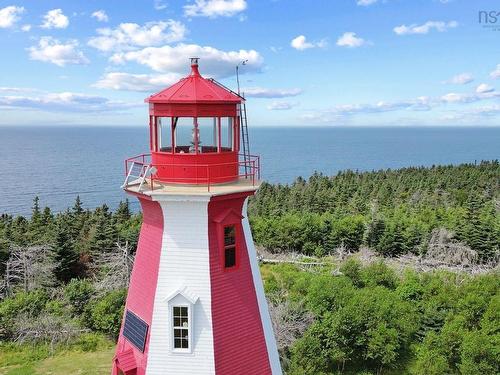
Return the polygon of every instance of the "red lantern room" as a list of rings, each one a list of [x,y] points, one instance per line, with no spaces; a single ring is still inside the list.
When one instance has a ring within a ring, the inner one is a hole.
[[[149,106],[150,148],[150,155],[143,155],[127,160],[127,173],[130,173],[134,162],[136,170],[141,164],[149,167],[150,171],[141,170],[136,176],[148,174],[153,182],[170,184],[213,185],[237,181],[242,178],[256,177],[255,173],[258,169],[258,160],[248,154],[248,149],[240,156],[239,151],[241,127],[240,116],[244,98],[213,79],[208,79],[201,76],[198,69],[198,58],[191,58],[191,73],[175,84],[145,99]]]

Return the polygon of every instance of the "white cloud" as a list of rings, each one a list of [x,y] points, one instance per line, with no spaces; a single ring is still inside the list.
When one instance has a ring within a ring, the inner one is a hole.
[[[346,32],[341,36],[339,37],[336,43],[339,46],[348,47],[353,48],[362,46],[368,43],[362,38],[356,36],[356,33],[352,32]]]
[[[500,105],[496,104],[492,105],[479,107],[473,109],[468,112],[470,114],[484,116],[488,116],[499,115],[500,113]]]
[[[247,4],[245,0],[195,0],[194,4],[189,4],[184,6],[184,14],[189,17],[195,17],[200,16],[204,17],[215,18],[219,16],[230,17],[242,12],[247,8]]]
[[[421,34],[426,34],[433,29],[439,32],[444,32],[451,28],[454,28],[458,26],[458,22],[456,21],[442,22],[444,21],[428,21],[421,25],[414,24],[408,25],[402,25],[394,27],[393,31],[398,35]]]
[[[68,17],[63,14],[62,9],[55,9],[48,11],[44,16],[44,23],[40,27],[50,29],[54,28],[58,28],[62,29],[66,28],[69,24],[69,20]]]
[[[146,47],[158,45],[162,43],[170,43],[180,41],[184,39],[187,31],[185,26],[180,22],[172,20],[166,20],[168,21],[149,22],[141,26],[135,23],[122,23],[116,29],[107,28],[97,29],[99,36],[91,38],[88,43],[91,46],[105,52],[131,49],[135,47]]]
[[[0,92],[16,93],[18,94],[21,93],[28,93],[39,92],[40,90],[34,88],[16,87],[0,87]]]
[[[357,5],[362,6],[368,6],[373,4],[379,1],[377,0],[357,0]]]
[[[276,101],[267,106],[268,111],[269,110],[289,110],[299,105],[299,104],[300,103],[296,102]]]
[[[133,74],[118,72],[112,72],[106,74],[92,86],[99,88],[130,91],[149,92],[155,92],[165,88],[177,82],[183,76],[177,73],[169,73],[156,75],[140,74]]]
[[[476,101],[491,99],[500,97],[500,93],[497,92],[492,89],[490,90],[488,85],[485,91],[480,92],[476,90],[476,93],[449,93],[444,95],[440,98],[442,102],[447,103],[453,104],[460,103],[467,103],[478,102]],[[480,89],[480,87],[477,88]]]
[[[29,32],[31,30],[32,26],[33,25],[27,24],[26,24],[22,26],[21,29],[24,32]]]
[[[381,101],[374,104],[350,104],[338,105],[331,108],[304,113],[301,117],[306,120],[321,122],[345,121],[347,118],[358,115],[390,112],[403,111],[430,111],[440,106],[448,105],[461,106],[461,105],[468,106],[472,103],[481,101],[500,98],[500,93],[493,91],[478,93],[449,93],[440,97],[421,96],[414,99],[389,102]]]
[[[167,8],[167,4],[164,3],[160,0],[154,0],[154,8],[157,10],[162,10]]]
[[[96,10],[98,11],[94,11],[91,15],[91,17],[95,18],[100,22],[107,22],[109,21],[109,17],[108,16],[104,10]]]
[[[142,103],[134,103],[110,100],[104,97],[68,92],[63,92],[59,93],[47,93],[37,96],[0,96],[0,107],[9,108],[17,108],[34,109],[52,112],[81,112],[90,113],[95,112],[118,111],[127,109],[142,105]]]
[[[474,97],[468,94],[458,93],[450,93],[443,95],[441,98],[442,101],[448,103],[463,103],[470,102],[474,100]]]
[[[202,74],[212,76],[216,78],[222,78],[231,76],[235,74],[235,68],[241,61],[248,60],[245,65],[244,69],[239,70],[241,73],[254,72],[259,72],[262,66],[263,58],[258,52],[254,50],[222,51],[212,47],[181,43],[175,46],[151,47],[145,48],[141,50],[115,54],[109,59],[115,63],[120,64],[131,61],[147,66],[158,72],[169,73],[178,73],[184,75],[188,73],[187,69],[189,58],[195,56],[200,58],[200,69]]]
[[[447,81],[445,81],[445,83],[456,84],[466,84],[471,82],[475,79],[474,78],[470,73],[461,73],[459,74],[454,76],[450,79]]]
[[[24,7],[12,6],[7,6],[7,7],[0,9],[0,28],[9,28],[14,26],[20,19],[20,14],[24,13],[25,9]]]
[[[493,92],[495,89],[491,86],[485,83],[481,83],[483,84],[478,85],[476,89],[476,93],[480,94]]]
[[[242,89],[246,97],[263,98],[277,98],[292,97],[302,94],[303,90],[299,88],[283,89],[271,89],[259,87],[250,87]]]
[[[38,46],[33,46],[27,49],[29,50],[31,59],[45,62],[49,62],[62,67],[68,64],[88,64],[89,61],[82,52],[77,49],[79,44],[76,40],[71,40],[65,43],[62,43],[58,40],[51,37],[42,37],[39,41]]]
[[[494,79],[500,78],[500,64],[498,64],[495,70],[490,73],[490,77]]]
[[[327,46],[327,43],[325,39],[322,40],[318,42],[308,42],[305,36],[303,35],[299,35],[291,41],[290,45],[294,48],[301,51],[304,50],[317,47],[319,48],[323,48]]]

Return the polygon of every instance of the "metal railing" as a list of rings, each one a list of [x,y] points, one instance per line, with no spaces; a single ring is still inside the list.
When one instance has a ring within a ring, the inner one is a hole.
[[[235,162],[207,164],[191,163],[186,163],[154,164],[151,160],[151,154],[141,154],[125,160],[125,173],[126,177],[123,187],[129,186],[130,182],[139,183],[139,192],[144,184],[149,182],[151,190],[154,190],[154,183],[163,184],[192,185],[206,185],[209,192],[211,186],[243,178],[251,181],[253,187],[260,178],[260,157],[252,154],[248,160],[239,160]],[[187,169],[194,171],[194,176],[185,176],[175,177],[175,169],[180,169],[184,171]],[[235,168],[238,173],[232,174],[220,173],[221,170]],[[171,169],[166,178],[161,177],[164,173],[167,169]],[[238,157],[244,157],[240,153]],[[214,173],[216,169],[219,173]]]

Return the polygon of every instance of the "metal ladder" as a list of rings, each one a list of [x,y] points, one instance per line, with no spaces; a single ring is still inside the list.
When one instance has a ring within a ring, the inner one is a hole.
[[[241,129],[243,154],[244,162],[245,174],[246,178],[251,173],[250,160],[250,150],[249,141],[248,128],[247,117],[246,104],[244,100],[239,106],[239,110],[241,125]]]
[[[234,94],[243,99],[238,109],[240,117],[241,127],[241,131],[242,139],[241,139],[243,151],[244,165],[245,173],[245,177],[252,174],[250,163],[250,157],[249,138],[248,131],[247,114],[244,93],[236,92],[227,87],[221,83],[212,78],[209,78],[210,81],[222,88]]]

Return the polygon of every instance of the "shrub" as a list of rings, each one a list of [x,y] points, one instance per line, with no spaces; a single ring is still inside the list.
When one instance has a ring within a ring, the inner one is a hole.
[[[500,371],[500,359],[499,355],[500,339],[500,335],[487,335],[480,331],[472,331],[465,335],[462,345],[461,352],[461,360],[460,369],[462,374],[473,375],[497,375]]]
[[[42,290],[36,290],[31,292],[19,292],[13,297],[7,298],[0,303],[0,331],[5,332],[7,336],[10,336],[12,332],[13,323],[16,317],[23,315],[34,317],[38,316],[45,307],[49,299],[47,294]]]
[[[386,265],[383,261],[377,261],[379,262],[374,262],[367,266],[363,269],[362,274],[363,283],[368,286],[382,286],[389,289],[395,289],[398,280],[393,270]]]
[[[86,309],[84,315],[84,321],[87,326],[92,329],[109,335],[115,339],[118,335],[123,314],[126,293],[126,289],[108,292],[105,296],[98,300],[93,301]]]
[[[361,274],[362,267],[361,263],[355,258],[352,257],[348,259],[341,265],[340,270],[342,274],[349,278],[353,284],[357,287],[363,287],[364,285],[362,278],[362,272]]]
[[[84,280],[72,279],[65,288],[64,293],[66,298],[72,306],[72,310],[74,315],[78,315],[82,314],[87,304],[94,293],[94,289],[92,285],[88,280]]]

